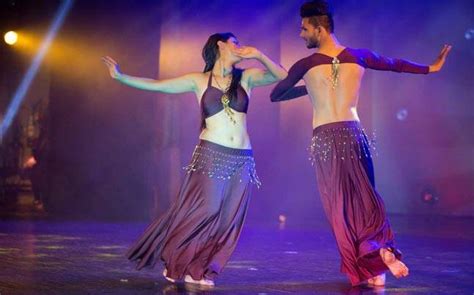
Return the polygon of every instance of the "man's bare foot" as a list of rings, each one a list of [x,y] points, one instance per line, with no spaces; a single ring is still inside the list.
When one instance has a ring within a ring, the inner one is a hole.
[[[176,280],[171,278],[167,276],[167,269],[164,269],[163,271],[163,275],[165,279],[172,283],[176,283]]]
[[[215,284],[214,283],[212,280],[206,279],[204,278],[200,280],[194,280],[190,275],[186,275],[184,280],[186,283],[197,284],[203,286],[210,287],[214,287]]]
[[[373,286],[378,287],[385,286],[386,277],[384,272],[383,274],[376,276],[372,278],[368,279],[368,284],[369,286]]]
[[[408,276],[409,272],[408,268],[404,263],[397,259],[393,252],[388,249],[384,248],[380,248],[380,254],[383,261],[386,265],[390,271],[396,278],[400,278]]]

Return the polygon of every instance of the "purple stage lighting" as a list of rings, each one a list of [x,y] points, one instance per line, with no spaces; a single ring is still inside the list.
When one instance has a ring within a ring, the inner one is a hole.
[[[404,108],[401,109],[397,112],[396,116],[398,120],[402,121],[406,120],[406,119],[408,115],[408,111]]]
[[[470,40],[473,39],[474,35],[474,28],[471,28],[467,30],[465,34],[465,38],[466,40]]]

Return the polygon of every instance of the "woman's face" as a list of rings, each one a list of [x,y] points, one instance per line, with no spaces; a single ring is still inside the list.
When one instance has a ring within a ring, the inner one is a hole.
[[[230,37],[224,44],[223,48],[221,49],[225,52],[222,52],[227,55],[227,57],[231,59],[234,62],[239,62],[243,59],[242,58],[235,55],[235,49],[240,48],[241,46],[239,42],[236,38],[232,37]]]
[[[235,49],[235,48],[239,48],[241,47],[239,42],[236,38],[232,37],[230,37],[227,41],[226,43],[232,48]]]

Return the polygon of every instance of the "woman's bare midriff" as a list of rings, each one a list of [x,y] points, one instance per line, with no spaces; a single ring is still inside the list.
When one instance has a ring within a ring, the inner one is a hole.
[[[237,124],[234,124],[225,112],[222,111],[206,119],[206,128],[203,129],[199,137],[200,139],[208,141],[224,146],[237,149],[251,149],[251,145],[249,136],[247,132],[246,123],[246,114],[234,111],[233,117]]]

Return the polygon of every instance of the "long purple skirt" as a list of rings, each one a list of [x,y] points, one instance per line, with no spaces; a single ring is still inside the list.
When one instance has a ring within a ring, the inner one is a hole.
[[[384,204],[382,199],[375,189],[374,172],[370,149],[371,147],[366,135],[359,122],[355,121],[342,121],[323,125],[314,129],[311,147],[311,159],[316,171],[317,181],[322,203],[327,217],[334,233],[341,258],[341,271],[347,275],[353,285],[359,284],[370,278],[385,272],[387,268],[379,254],[380,248],[390,248],[400,260],[401,252],[394,248],[394,236],[386,216]]]
[[[259,185],[259,181],[255,171],[255,165],[252,150],[235,149],[226,147],[207,141],[201,140],[194,151],[191,164],[186,167],[187,173],[179,193],[178,197],[170,209],[161,217],[152,222],[141,237],[130,249],[127,254],[128,258],[133,261],[137,261],[137,270],[147,266],[153,267],[160,259],[164,264],[169,278],[180,280],[186,275],[191,275],[195,280],[206,279],[213,279],[220,273],[235,249],[244,221],[248,206],[252,183]]]

